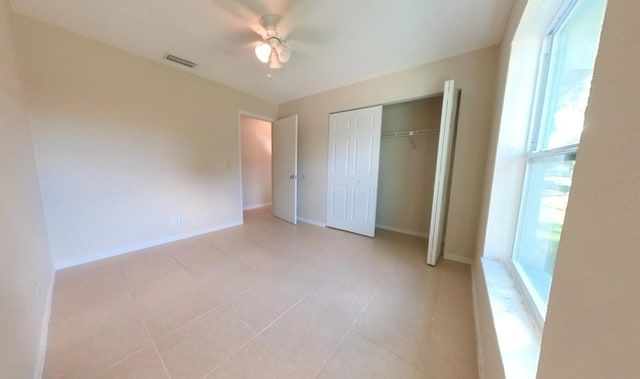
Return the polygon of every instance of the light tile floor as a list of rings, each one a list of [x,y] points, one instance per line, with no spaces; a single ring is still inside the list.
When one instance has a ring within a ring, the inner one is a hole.
[[[458,378],[463,379],[478,378],[469,266],[444,260],[435,268],[424,265],[425,243],[423,239],[382,231],[373,239],[331,229],[301,224],[295,226],[269,216],[268,210],[262,209],[245,213],[245,225],[64,270],[57,272],[44,378],[156,378],[189,379],[238,378]]]

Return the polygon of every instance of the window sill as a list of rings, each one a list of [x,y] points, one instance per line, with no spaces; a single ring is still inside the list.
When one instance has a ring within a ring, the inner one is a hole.
[[[525,300],[516,285],[506,266],[501,262],[483,257],[482,266],[488,292],[490,306],[505,374],[505,378],[534,379],[536,375],[540,348],[540,332],[533,317],[525,305]]]

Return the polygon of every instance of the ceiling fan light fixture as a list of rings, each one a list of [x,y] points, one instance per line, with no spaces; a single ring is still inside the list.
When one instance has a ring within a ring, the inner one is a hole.
[[[260,20],[263,29],[260,33],[264,41],[260,41],[255,48],[255,53],[257,57],[261,62],[269,64],[269,68],[274,69],[282,68],[284,63],[286,63],[290,60],[292,52],[291,48],[285,45],[283,39],[279,34],[277,30],[277,25],[281,18],[279,15],[270,14],[263,16]]]
[[[260,42],[255,48],[255,52],[256,56],[261,62],[265,63],[269,62],[270,58],[272,54],[272,49],[270,45],[268,43]]]

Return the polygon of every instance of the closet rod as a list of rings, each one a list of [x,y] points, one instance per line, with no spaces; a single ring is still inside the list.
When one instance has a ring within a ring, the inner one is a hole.
[[[417,136],[418,135],[437,134],[439,131],[439,129],[426,129],[424,130],[400,131],[396,132],[384,132],[381,134],[384,138],[385,137],[389,136],[396,137]]]

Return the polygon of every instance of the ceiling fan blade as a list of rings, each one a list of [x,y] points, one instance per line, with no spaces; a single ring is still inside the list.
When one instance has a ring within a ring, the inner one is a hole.
[[[297,50],[308,50],[318,46],[326,45],[331,41],[331,37],[319,29],[313,28],[296,28],[287,36],[285,42],[293,46]]]
[[[213,46],[217,50],[234,56],[238,54],[245,54],[252,51],[255,47],[256,43],[264,39],[264,35],[260,33],[260,19],[261,15],[255,6],[248,1],[230,0],[211,0],[216,10],[215,22],[221,24],[224,31],[224,42],[218,43],[219,46]]]
[[[263,38],[256,32],[249,29],[241,29],[239,30],[235,30],[227,33],[226,38],[227,43],[235,45],[254,44]]]
[[[281,9],[277,4],[284,0],[271,1],[263,0],[212,0],[215,5],[222,9],[226,10],[228,14],[238,19],[258,25],[260,17],[267,14],[278,14]]]
[[[225,25],[225,28],[238,32],[245,30],[249,30],[256,33],[260,26],[259,20],[262,15],[260,10],[246,4],[246,1],[232,0],[212,0],[216,10],[215,20],[219,23]]]

